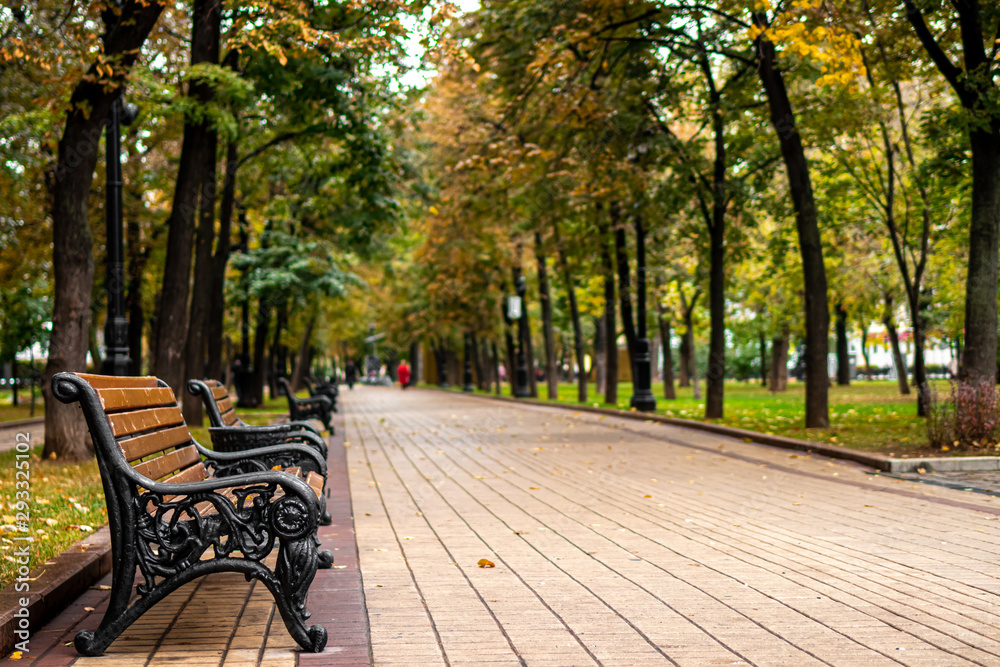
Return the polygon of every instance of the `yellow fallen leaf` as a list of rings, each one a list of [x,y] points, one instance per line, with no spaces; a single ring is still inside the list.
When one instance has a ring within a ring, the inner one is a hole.
[[[14,651],[9,657],[9,659],[14,660],[20,660],[22,656],[22,652],[20,651]]]
[[[271,468],[272,471],[280,471],[283,469],[281,465],[276,465]]]
[[[346,565],[334,565],[333,568],[336,569],[343,569],[347,567]]]
[[[481,568],[492,568],[496,565],[491,561],[487,559],[483,558],[478,561],[477,565]]]
[[[643,496],[645,497],[643,498],[651,498],[653,497],[649,494],[647,494]]]

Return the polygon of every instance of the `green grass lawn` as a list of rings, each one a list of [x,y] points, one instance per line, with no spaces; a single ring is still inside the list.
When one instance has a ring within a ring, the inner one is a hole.
[[[941,451],[932,449],[927,442],[924,420],[916,416],[916,395],[900,396],[896,381],[856,381],[847,387],[831,386],[829,394],[831,428],[822,430],[804,428],[804,384],[790,380],[787,392],[773,394],[758,383],[727,382],[725,386],[725,417],[721,420],[707,420],[754,431],[843,446],[859,450],[901,457],[907,456],[942,455]],[[691,388],[677,388],[678,399],[664,400],[662,383],[654,383],[653,392],[657,399],[657,413],[673,417],[704,421],[704,400],[694,400]],[[628,409],[632,391],[631,382],[619,384],[619,397],[616,405],[605,403],[592,382],[588,387],[588,405]],[[560,383],[558,402],[576,403],[577,392],[576,384]],[[540,398],[547,400],[546,385],[539,383]],[[509,383],[503,386],[503,395],[510,395]],[[942,383],[941,392],[946,393],[946,383]],[[978,451],[957,453],[984,454]]]
[[[12,554],[23,543],[16,540],[29,534],[34,539],[30,544],[30,568],[34,569],[68,548],[73,543],[91,534],[107,522],[107,512],[96,459],[80,463],[68,463],[41,459],[41,445],[34,448],[32,457],[29,461],[29,510],[28,533],[21,532],[17,520],[15,473],[16,451],[0,452],[0,555],[0,588],[5,587],[16,577],[18,564]]]
[[[44,402],[42,398],[40,389],[36,388],[36,402],[34,414],[32,416],[30,407],[31,399],[30,390],[24,389],[20,390],[18,394],[18,406],[13,406],[12,395],[9,390],[0,390],[0,422],[7,421],[12,421],[44,416]]]

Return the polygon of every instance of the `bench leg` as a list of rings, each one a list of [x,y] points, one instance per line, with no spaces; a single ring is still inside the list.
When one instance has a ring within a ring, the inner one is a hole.
[[[321,652],[325,646],[327,639],[327,630],[318,624],[307,628],[304,622],[309,616],[306,610],[306,600],[309,588],[321,559],[320,553],[317,548],[318,539],[314,535],[296,540],[281,540],[275,574],[280,590],[272,590],[275,600],[289,633],[304,650],[310,652]]]

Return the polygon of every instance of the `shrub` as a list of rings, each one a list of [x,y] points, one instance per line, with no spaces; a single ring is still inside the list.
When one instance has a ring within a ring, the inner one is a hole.
[[[996,386],[991,379],[979,383],[965,382],[951,382],[949,399],[942,399],[935,391],[931,390],[931,406],[927,420],[927,432],[930,445],[941,448],[983,448],[996,443],[1000,434],[1000,402]]]

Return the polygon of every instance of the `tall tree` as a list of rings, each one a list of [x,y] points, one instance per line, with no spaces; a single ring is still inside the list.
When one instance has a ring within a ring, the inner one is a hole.
[[[935,37],[925,18],[924,7],[911,0],[904,0],[905,16],[935,66],[955,92],[967,114],[966,124],[972,156],[972,187],[969,235],[969,254],[965,301],[965,343],[962,355],[961,377],[974,383],[997,378],[998,315],[997,309],[998,262],[1000,258],[1000,108],[996,105],[1000,95],[997,64],[1000,53],[1000,7],[996,3],[962,0],[952,3],[953,13],[935,17],[935,23],[957,24],[960,39],[955,44],[947,37]],[[956,34],[949,24],[948,36]],[[960,57],[962,65],[955,64]]]
[[[752,16],[753,25],[759,32],[754,41],[754,47],[757,54],[757,71],[767,99],[771,123],[778,137],[795,212],[804,281],[805,324],[806,404],[806,428],[825,428],[829,426],[827,362],[829,322],[827,283],[817,209],[813,193],[808,162],[800,133],[796,123],[783,72],[779,67],[775,45],[767,35],[770,19],[765,12],[754,12]]]
[[[214,231],[214,220],[207,219],[214,207],[215,195],[214,171],[216,141],[212,118],[205,108],[215,96],[211,80],[198,65],[219,63],[220,28],[222,5],[220,0],[195,0],[192,14],[191,63],[187,95],[192,103],[185,117],[184,135],[168,227],[167,249],[157,319],[156,349],[152,371],[174,389],[178,396],[187,394],[183,387],[187,370],[185,361],[203,358],[201,328],[195,333],[199,350],[191,350],[190,356],[185,355],[185,343],[192,344],[188,337],[190,287],[195,225],[202,212],[202,251],[210,256],[212,241],[208,234]],[[202,373],[200,369],[195,376],[200,377]]]
[[[109,7],[101,16],[104,28],[100,54],[73,89],[50,183],[52,209],[54,294],[52,327],[47,364],[43,376],[43,388],[46,404],[45,455],[76,459],[90,456],[85,426],[76,407],[63,404],[51,396],[51,377],[61,371],[83,371],[87,351],[92,287],[94,274],[93,245],[89,217],[89,198],[98,152],[98,143],[112,105],[121,94],[144,43],[163,10],[161,3],[127,0],[118,7]]]

